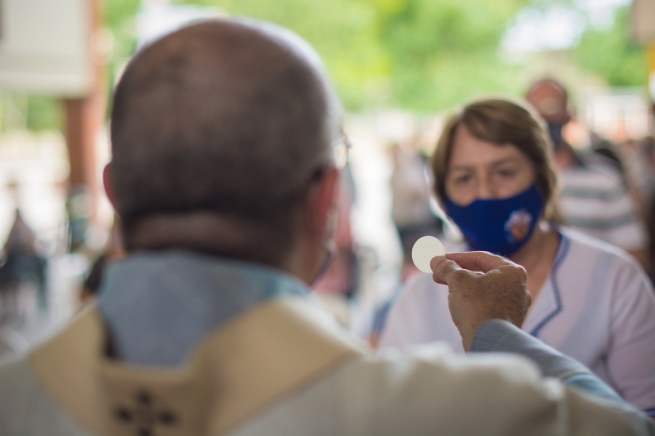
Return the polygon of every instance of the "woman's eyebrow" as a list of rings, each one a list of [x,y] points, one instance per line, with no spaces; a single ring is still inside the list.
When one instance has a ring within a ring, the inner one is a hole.
[[[499,166],[508,163],[514,163],[518,161],[517,157],[510,156],[512,157],[508,157],[500,159],[491,163],[490,166],[493,167]]]
[[[450,168],[449,171],[468,171],[472,170],[475,166],[473,165],[458,165]]]
[[[513,163],[518,161],[518,157],[511,156],[509,157],[504,157],[492,162],[487,166],[494,167],[502,165],[506,163]],[[466,164],[460,164],[450,168],[450,171],[467,171],[475,168],[477,166],[473,164],[468,165]]]

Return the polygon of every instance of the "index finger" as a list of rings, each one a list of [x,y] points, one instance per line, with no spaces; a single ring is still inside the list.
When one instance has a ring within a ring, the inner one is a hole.
[[[513,266],[515,264],[507,259],[487,252],[479,251],[470,252],[452,253],[446,254],[446,258],[456,262],[461,267],[473,271],[477,271],[485,273],[503,266]]]

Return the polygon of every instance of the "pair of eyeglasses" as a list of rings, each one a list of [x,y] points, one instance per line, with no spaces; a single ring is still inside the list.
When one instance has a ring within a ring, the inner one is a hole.
[[[334,162],[338,169],[343,169],[346,165],[348,163],[349,151],[352,145],[348,137],[342,129],[339,138],[334,140],[331,145]]]
[[[322,164],[312,173],[311,180],[314,181],[318,180],[322,175],[328,166],[334,165],[337,169],[341,170],[347,165],[349,158],[349,151],[352,145],[347,135],[341,130],[339,138],[335,139],[331,144],[332,162],[328,165],[324,163]]]

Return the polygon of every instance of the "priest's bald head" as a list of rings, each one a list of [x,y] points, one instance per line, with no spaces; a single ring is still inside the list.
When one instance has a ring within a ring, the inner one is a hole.
[[[129,64],[115,90],[111,120],[112,161],[104,173],[106,190],[120,217],[128,250],[147,250],[186,248],[262,262],[289,270],[307,281],[325,254],[338,175],[332,160],[331,145],[338,136],[338,104],[316,54],[307,43],[291,32],[266,24],[228,20],[213,20],[186,27],[159,40],[139,52]]]

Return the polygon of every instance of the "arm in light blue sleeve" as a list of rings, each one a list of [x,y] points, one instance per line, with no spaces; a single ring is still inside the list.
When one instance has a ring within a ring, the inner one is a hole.
[[[541,341],[518,328],[509,322],[498,319],[493,319],[485,322],[479,327],[474,336],[470,348],[470,352],[508,352],[523,355],[536,363],[544,376],[557,378],[563,381],[572,375],[590,373],[586,367],[573,358],[564,355]]]
[[[507,352],[522,355],[533,361],[539,368],[543,376],[558,378],[563,384],[597,398],[602,398],[611,402],[623,409],[636,410],[621,398],[614,390],[592,373],[583,365],[574,359],[560,353],[507,321],[496,319],[485,321],[479,328],[475,334],[470,347],[470,352]]]

